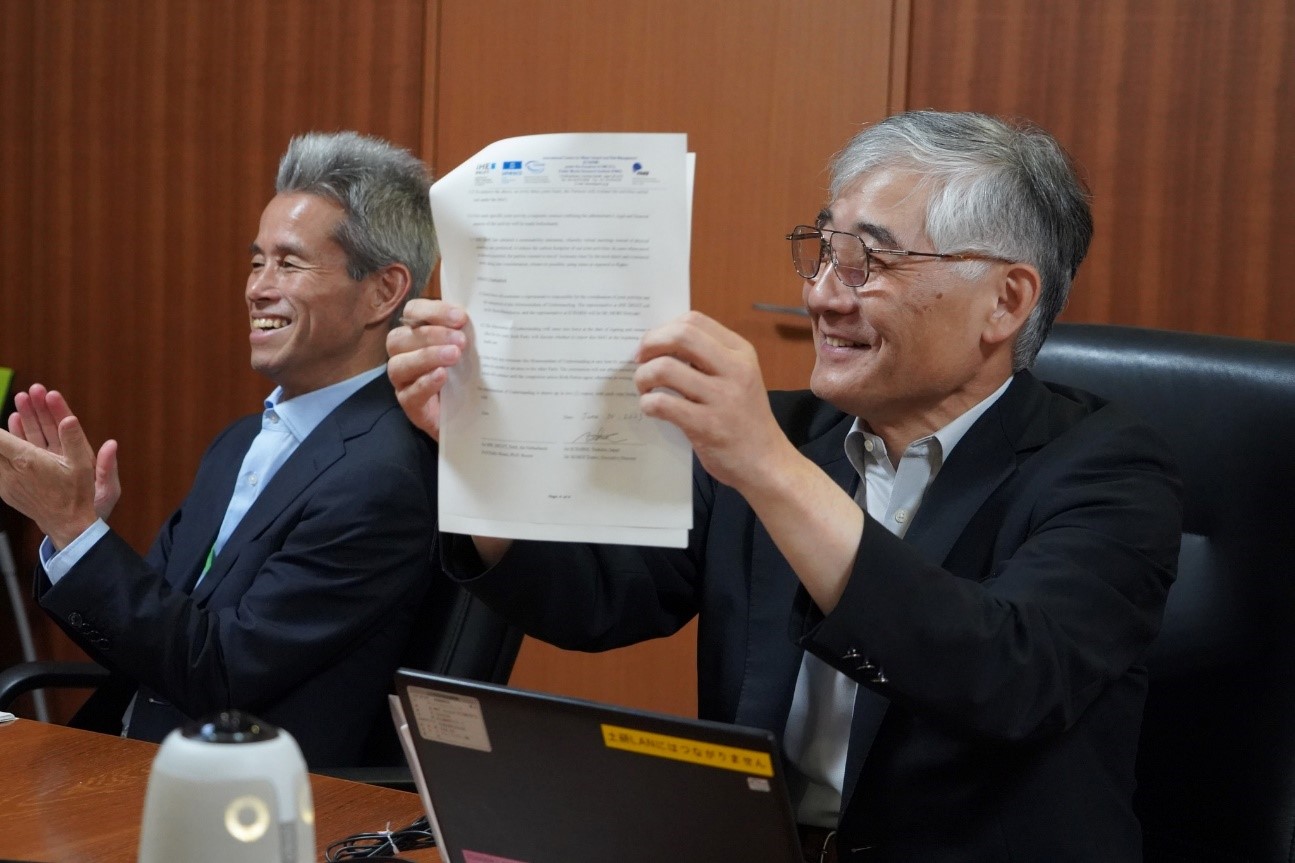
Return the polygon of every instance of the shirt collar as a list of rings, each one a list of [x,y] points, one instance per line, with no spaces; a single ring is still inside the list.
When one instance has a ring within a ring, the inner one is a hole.
[[[927,448],[932,440],[938,445],[931,454],[933,462],[932,476],[971,427],[1003,394],[1014,379],[1013,374],[991,394],[942,428],[911,443],[909,449],[914,447]],[[862,462],[870,458],[878,458],[885,450],[883,440],[865,428],[862,420],[856,417],[846,438],[846,455],[862,475]],[[864,454],[863,440],[872,442],[872,447]]]
[[[281,400],[283,393],[282,387],[277,387],[265,400],[265,418],[275,414],[297,441],[302,441],[331,413],[344,401],[364,386],[385,372],[385,364],[340,382],[315,390],[285,401]]]

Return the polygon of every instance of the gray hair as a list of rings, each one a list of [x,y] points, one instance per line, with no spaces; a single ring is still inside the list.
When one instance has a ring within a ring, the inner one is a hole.
[[[432,176],[426,166],[412,154],[381,139],[348,132],[310,133],[293,138],[281,160],[276,181],[276,193],[309,193],[337,203],[346,213],[334,236],[346,255],[349,277],[358,281],[393,263],[404,264],[411,273],[411,285],[406,300],[423,295],[439,255],[428,194]],[[399,307],[391,318],[393,327],[400,316]]]
[[[938,251],[976,251],[1033,265],[1041,275],[1040,299],[1019,334],[1013,349],[1014,370],[1028,369],[1066,303],[1073,278],[1086,253],[1093,231],[1088,192],[1063,148],[1048,133],[1027,124],[1012,124],[983,114],[916,111],[890,117],[859,132],[834,159],[831,168],[831,193],[834,200],[861,176],[882,169],[912,170],[921,174],[930,192],[924,229]],[[984,264],[968,263],[959,267],[978,268]]]

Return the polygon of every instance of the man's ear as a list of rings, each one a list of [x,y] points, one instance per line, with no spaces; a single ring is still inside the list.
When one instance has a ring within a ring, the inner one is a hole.
[[[983,337],[987,343],[995,344],[1014,339],[1039,301],[1041,288],[1041,279],[1037,270],[1029,264],[1017,262],[1009,265],[997,284],[994,307],[986,322]]]
[[[381,269],[370,276],[371,285],[370,302],[372,313],[366,318],[369,324],[385,324],[401,308],[408,297],[412,278],[409,270],[404,264],[394,263]]]

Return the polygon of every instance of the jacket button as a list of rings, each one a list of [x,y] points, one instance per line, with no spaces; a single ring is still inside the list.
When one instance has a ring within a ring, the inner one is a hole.
[[[75,628],[80,629],[83,624],[83,617],[77,612],[73,612],[68,615],[68,623]]]
[[[856,660],[862,658],[862,655],[857,648],[850,648],[842,657],[843,660]]]

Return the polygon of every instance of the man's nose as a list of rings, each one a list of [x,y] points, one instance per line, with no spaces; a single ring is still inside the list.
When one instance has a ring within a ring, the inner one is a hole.
[[[277,285],[277,274],[273,265],[267,264],[249,271],[245,294],[249,300],[263,298],[272,293]]]
[[[839,313],[848,313],[856,307],[858,299],[856,289],[843,285],[837,276],[835,268],[830,259],[825,259],[814,279],[804,279],[802,288],[804,301],[807,309],[811,311],[833,311]]]

